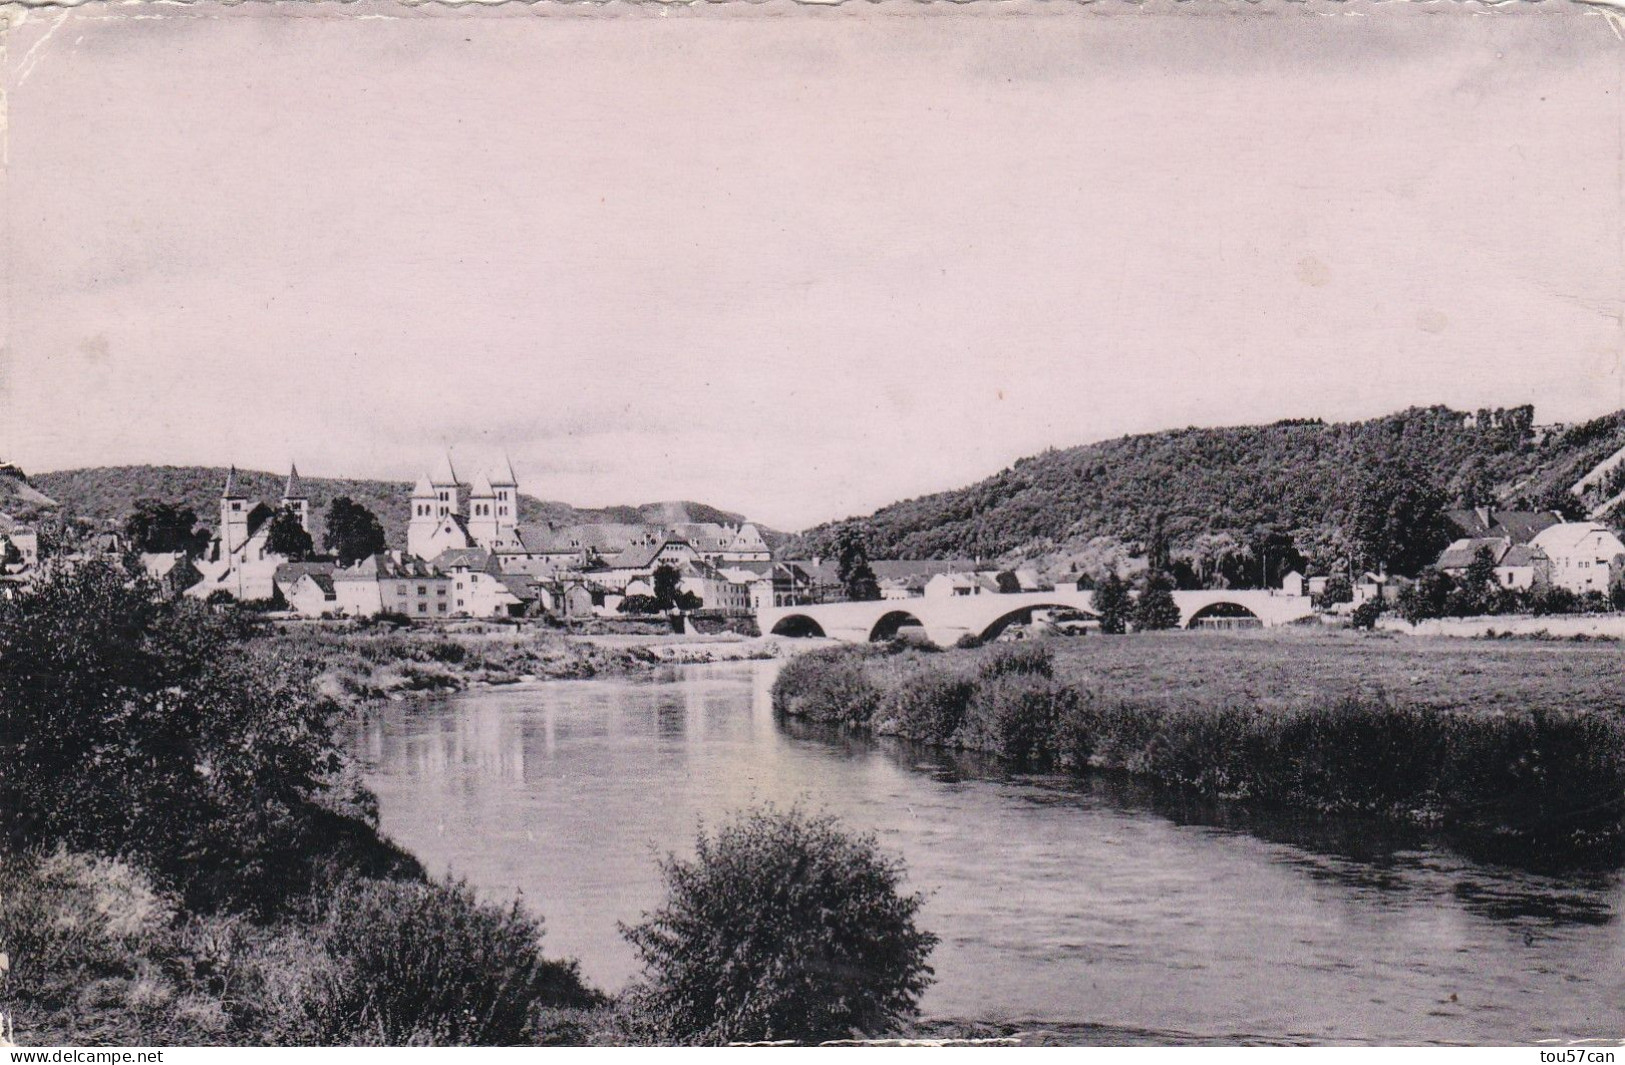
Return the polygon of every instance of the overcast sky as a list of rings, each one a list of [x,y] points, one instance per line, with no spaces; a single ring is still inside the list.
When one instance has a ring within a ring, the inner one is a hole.
[[[1534,402],[1540,421],[1579,419],[1622,407],[1622,42],[1598,9],[1550,4],[1477,8],[1395,4],[1330,15],[1298,5],[1240,15],[1109,4],[1049,6],[632,9],[418,9],[401,18],[367,18],[360,7],[86,8],[31,15],[6,48],[8,289],[0,454],[31,471],[124,462],[229,464],[337,476],[415,477],[448,444],[467,470],[507,449],[528,493],[583,505],[696,498],[790,529],[984,477],[1022,455],[1130,432],[1308,416],[1343,419],[1438,402],[1466,408]]]

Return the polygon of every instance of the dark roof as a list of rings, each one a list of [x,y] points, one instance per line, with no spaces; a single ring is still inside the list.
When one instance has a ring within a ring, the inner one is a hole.
[[[1482,507],[1471,509],[1455,509],[1446,511],[1447,518],[1468,538],[1504,537],[1516,544],[1527,543],[1543,530],[1561,521],[1560,516],[1548,511],[1498,511],[1491,508]]]
[[[1476,537],[1456,540],[1446,548],[1437,561],[1437,567],[1444,570],[1465,569],[1472,565],[1480,548],[1488,548],[1494,561],[1498,563],[1511,547],[1511,541],[1504,537]]]
[[[280,564],[275,570],[273,579],[277,584],[290,587],[302,576],[306,574],[330,577],[337,567],[334,562],[293,562]]]
[[[522,600],[531,600],[540,596],[541,582],[526,574],[516,573],[503,573],[497,575],[497,580],[505,586],[509,592]]]
[[[679,545],[692,549],[692,545],[677,537],[667,537],[650,546],[632,547],[605,561],[613,569],[641,569],[651,565],[666,546]]]
[[[1538,550],[1526,544],[1516,544],[1511,546],[1498,562],[1498,566],[1505,567],[1521,567],[1533,565],[1536,560],[1545,556]]]
[[[461,567],[479,571],[492,571],[492,553],[481,548],[448,548],[435,557],[432,561],[433,566],[443,571]]]
[[[290,472],[286,481],[282,498],[289,500],[299,500],[307,498],[296,464],[290,464]]]

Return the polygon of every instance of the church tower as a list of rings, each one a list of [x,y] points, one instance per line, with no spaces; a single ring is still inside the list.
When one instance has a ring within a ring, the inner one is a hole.
[[[509,540],[514,538],[518,515],[518,485],[510,460],[505,456],[496,478],[491,483],[495,498],[495,516],[498,539]]]
[[[420,477],[412,493],[407,538],[407,553],[423,558],[430,549],[431,539],[440,521],[439,510],[440,500],[437,492],[427,477]]]
[[[309,534],[309,502],[295,463],[290,465],[290,470],[280,503],[281,507],[293,509],[297,515],[301,528]]]
[[[451,462],[449,452],[443,454],[429,480],[436,496],[436,519],[443,518],[449,515],[461,513],[459,495],[460,483]]]
[[[467,523],[470,536],[481,546],[489,550],[495,546],[500,534],[497,512],[499,504],[498,496],[486,474],[481,471],[474,479],[470,492]]]
[[[247,542],[249,535],[247,498],[238,487],[235,467],[231,466],[222,493],[219,533],[222,555],[230,555]]]

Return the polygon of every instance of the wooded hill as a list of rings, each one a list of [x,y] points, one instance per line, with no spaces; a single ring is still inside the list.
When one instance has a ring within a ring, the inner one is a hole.
[[[871,558],[1054,559],[1103,536],[1141,545],[1157,526],[1173,547],[1185,547],[1205,534],[1229,533],[1248,539],[1267,529],[1289,534],[1305,555],[1336,553],[1358,470],[1366,464],[1399,460],[1436,485],[1454,505],[1578,510],[1601,503],[1625,487],[1625,466],[1610,471],[1579,500],[1568,489],[1625,444],[1625,410],[1573,426],[1535,427],[1532,407],[1470,413],[1438,407],[1418,408],[1363,422],[1284,421],[1262,426],[1177,430],[1126,437],[1032,456],[975,485],[893,504],[866,517],[831,523],[804,532],[790,549],[809,555],[828,554],[837,530],[852,521],[864,523]]]
[[[65,512],[101,523],[122,523],[141,498],[191,506],[201,523],[212,528],[218,521],[220,492],[228,470],[220,467],[139,466],[89,468],[30,475],[29,482],[59,503]],[[344,495],[376,514],[392,547],[404,546],[412,484],[408,482],[326,478],[303,476],[302,480],[310,500],[312,535],[320,547],[326,510],[333,499]],[[519,497],[520,523],[643,522],[670,524],[682,522],[740,522],[742,517],[704,504],[683,501],[589,510],[523,495]],[[238,484],[250,500],[276,505],[283,490],[286,475],[238,469]],[[777,535],[763,528],[764,536]]]

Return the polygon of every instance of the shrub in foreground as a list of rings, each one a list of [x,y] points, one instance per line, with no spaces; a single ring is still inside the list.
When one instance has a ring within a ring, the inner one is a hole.
[[[658,1040],[709,1043],[769,1039],[813,1040],[892,1031],[917,1014],[918,999],[932,978],[927,959],[938,938],[914,925],[923,896],[901,894],[902,863],[881,854],[873,837],[849,835],[834,818],[768,809],[741,815],[711,837],[701,833],[691,862],[669,856],[662,866],[668,893],[664,906],[623,932],[642,958],[646,983],[633,994],[642,1022]]]
[[[547,960],[540,953],[541,926],[516,903],[508,909],[479,901],[466,883],[358,880],[338,892],[316,937],[331,961],[319,977],[306,1006],[313,1040],[325,1044],[513,1045],[527,1041],[535,1012],[543,1007],[592,1005],[596,997],[582,984],[574,964]]]

